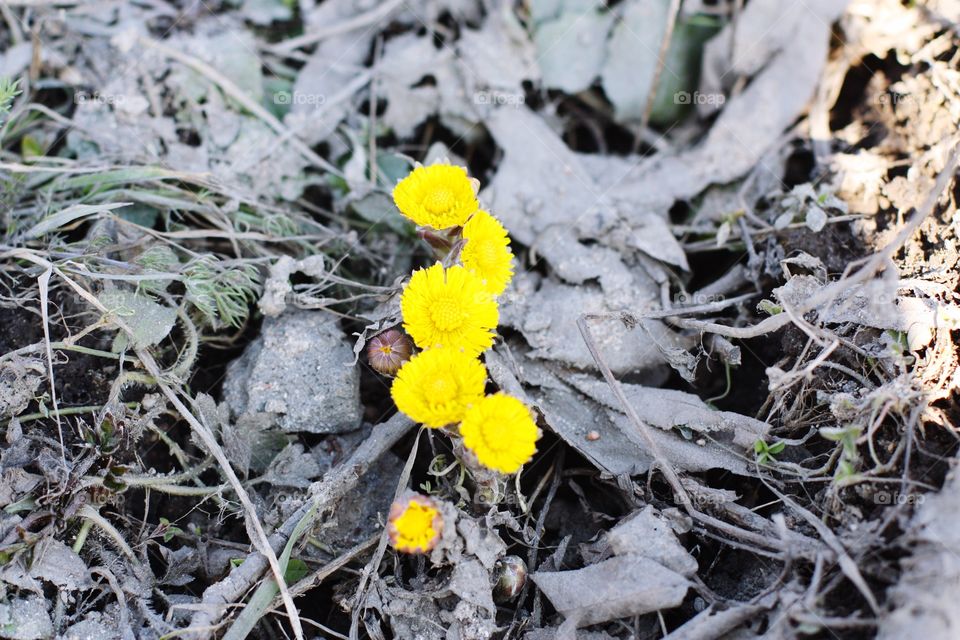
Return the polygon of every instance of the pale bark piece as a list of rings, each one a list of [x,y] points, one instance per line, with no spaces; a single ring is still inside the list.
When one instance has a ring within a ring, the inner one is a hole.
[[[642,421],[663,431],[679,430],[694,435],[698,433],[709,435],[711,440],[717,440],[745,449],[752,447],[757,440],[765,437],[770,426],[759,420],[736,413],[712,409],[696,395],[676,390],[653,388],[630,384],[623,384],[624,393]],[[585,374],[572,374],[564,377],[579,390],[609,408],[619,412],[623,410],[606,382]]]
[[[685,348],[688,343],[659,321],[648,322],[645,329],[639,326],[627,327],[618,317],[619,312],[642,313],[643,288],[637,287],[624,287],[623,293],[636,292],[635,304],[630,303],[629,294],[622,302],[593,284],[569,285],[551,279],[543,281],[538,288],[530,279],[521,277],[507,297],[502,309],[501,324],[518,329],[533,349],[532,357],[563,363],[579,369],[592,369],[596,366],[576,325],[581,313],[609,314],[608,318],[594,320],[591,326],[609,366],[616,373],[632,372],[641,369],[650,369],[664,364],[664,359],[657,345],[667,348]]]
[[[914,516],[907,534],[913,553],[901,561],[903,572],[899,582],[887,591],[894,608],[880,620],[878,639],[893,640],[903,638],[922,638],[926,640],[951,640],[960,637],[960,607],[956,606],[960,598],[960,477],[955,472],[939,493],[911,497],[924,501]],[[908,497],[902,494],[893,494],[899,497]]]
[[[541,572],[534,573],[532,578],[558,611],[568,618],[578,619],[577,626],[584,626],[675,607],[682,603],[690,585],[686,578],[652,560],[634,555],[625,555],[606,560],[582,569],[549,573]]]
[[[653,506],[649,506],[624,519],[615,527],[607,533],[606,539],[615,555],[635,554],[652,560],[684,576],[691,577],[697,572],[698,564],[695,559],[679,542],[669,523],[660,518]]]

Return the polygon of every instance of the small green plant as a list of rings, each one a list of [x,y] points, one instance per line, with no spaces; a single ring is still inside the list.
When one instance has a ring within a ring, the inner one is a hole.
[[[186,298],[200,313],[205,321],[215,328],[222,326],[240,327],[249,315],[249,304],[257,299],[260,285],[259,275],[256,269],[249,265],[233,268],[226,268],[217,260],[211,256],[201,256],[184,267],[183,274],[186,291]]]
[[[757,306],[757,308],[760,312],[765,313],[771,316],[779,314],[783,312],[783,308],[775,303],[769,300],[762,300]]]
[[[843,427],[825,427],[820,429],[820,435],[828,440],[840,443],[842,448],[840,460],[834,478],[837,485],[844,486],[854,482],[859,478],[856,469],[856,463],[858,459],[857,441],[861,433],[861,427],[854,425]]]
[[[754,445],[754,449],[757,459],[758,464],[765,465],[776,462],[775,456],[779,454],[785,449],[786,443],[781,441],[768,445],[763,439],[758,439]]]
[[[21,93],[19,85],[20,83],[19,79],[11,81],[9,78],[0,78],[0,125],[9,113],[14,98]]]
[[[893,356],[895,361],[899,362],[906,366],[913,364],[914,358],[910,353],[908,336],[907,332],[895,330],[887,330],[886,334],[890,352]]]
[[[103,419],[91,427],[81,424],[80,428],[82,436],[89,447],[97,452],[99,456],[109,457],[117,453],[123,443],[123,428],[113,419],[112,415],[106,414]]]
[[[173,524],[165,517],[159,517],[160,524],[157,528],[157,534],[162,535],[163,543],[168,543],[176,536],[183,533],[183,530],[179,527]]]

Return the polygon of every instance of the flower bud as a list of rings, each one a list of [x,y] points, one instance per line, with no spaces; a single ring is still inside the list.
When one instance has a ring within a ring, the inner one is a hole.
[[[517,556],[509,554],[496,562],[497,581],[494,587],[494,599],[499,602],[506,602],[517,596],[526,582],[527,576],[527,567],[525,562]]]
[[[395,329],[390,329],[372,338],[368,343],[367,348],[368,362],[373,369],[382,374],[391,376],[395,375],[401,366],[411,358],[413,344],[408,336],[402,332]]]
[[[428,227],[418,227],[417,232],[418,236],[437,252],[437,255],[442,256],[446,255],[452,248],[456,240],[459,233],[460,227],[454,227],[457,235],[454,235],[449,232],[442,231],[438,232]]]

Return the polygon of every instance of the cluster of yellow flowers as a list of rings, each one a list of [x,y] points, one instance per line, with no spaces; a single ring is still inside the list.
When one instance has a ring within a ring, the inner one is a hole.
[[[486,396],[487,370],[479,356],[492,346],[499,317],[497,297],[503,293],[513,276],[513,256],[507,231],[494,216],[480,209],[477,197],[478,185],[461,167],[445,164],[418,167],[398,183],[392,195],[399,210],[428,234],[440,234],[450,253],[431,267],[414,271],[400,298],[403,327],[421,351],[400,366],[390,392],[399,410],[429,428],[443,428],[462,437],[463,444],[485,467],[507,474],[515,473],[533,456],[540,433],[530,409],[519,400],[502,392]]]

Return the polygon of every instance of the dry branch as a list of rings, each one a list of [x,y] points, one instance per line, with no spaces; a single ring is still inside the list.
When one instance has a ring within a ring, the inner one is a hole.
[[[284,546],[296,527],[315,505],[314,514],[335,507],[340,499],[355,486],[358,479],[410,429],[413,423],[399,412],[384,423],[375,427],[370,435],[345,462],[329,472],[312,490],[312,497],[285,521],[281,527],[270,536],[269,544],[276,553]],[[192,617],[190,626],[196,638],[208,638],[219,624],[229,605],[241,600],[244,594],[261,578],[268,567],[264,556],[256,552],[252,552],[222,580],[206,589],[200,604],[202,608]]]

